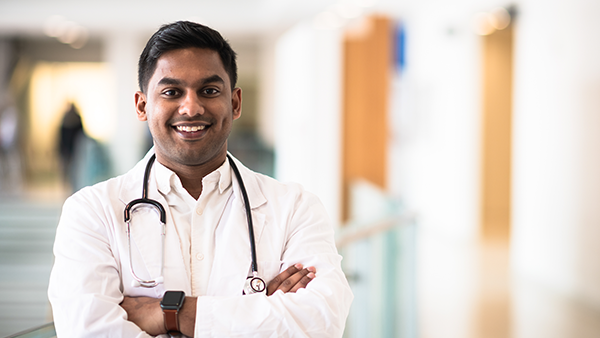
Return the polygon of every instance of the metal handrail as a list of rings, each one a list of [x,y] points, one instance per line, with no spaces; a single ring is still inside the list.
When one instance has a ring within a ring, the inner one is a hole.
[[[53,322],[51,322],[46,324],[13,334],[4,338],[56,338],[56,333]]]
[[[344,227],[341,233],[336,237],[336,247],[339,249],[353,243],[375,235],[381,233],[385,232],[396,226],[408,226],[415,223],[416,218],[416,214],[411,212],[403,213],[402,214],[388,217],[373,222],[366,226],[358,227],[352,227],[351,225]]]

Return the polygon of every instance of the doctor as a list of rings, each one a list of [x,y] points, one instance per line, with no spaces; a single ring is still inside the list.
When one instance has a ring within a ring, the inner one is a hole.
[[[178,22],[161,27],[150,39],[139,59],[139,91],[134,95],[138,120],[147,122],[154,141],[154,148],[129,173],[78,191],[65,202],[54,245],[55,262],[50,278],[49,295],[58,337],[145,337],[180,333],[193,337],[341,337],[353,296],[340,266],[341,259],[334,245],[332,228],[321,201],[295,184],[283,184],[245,168],[237,159],[231,159],[241,174],[241,181],[236,180],[234,168],[227,158],[227,141],[233,122],[241,116],[242,91],[236,87],[235,53],[219,33],[205,26],[189,22]],[[164,206],[166,217],[164,231],[154,208],[143,204],[132,212],[129,241],[123,216],[125,205],[141,197],[145,168],[153,154],[157,158],[149,167],[147,196]],[[255,241],[258,273],[267,285],[266,292],[243,295],[246,279],[252,275],[252,254],[241,182],[247,191]],[[155,287],[142,287],[133,274],[141,279],[155,281]]]

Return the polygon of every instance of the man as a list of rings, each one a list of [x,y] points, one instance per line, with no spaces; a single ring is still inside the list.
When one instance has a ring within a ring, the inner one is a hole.
[[[242,89],[235,87],[236,77],[235,53],[219,33],[207,27],[189,22],[178,22],[161,27],[150,39],[139,59],[139,91],[134,95],[138,120],[147,121],[154,143],[153,149],[128,173],[80,191],[65,201],[54,245],[55,263],[50,280],[49,295],[58,337],[141,337],[180,332],[186,336],[244,337],[341,337],[353,295],[340,268],[341,258],[335,249],[332,229],[322,205],[316,197],[294,184],[284,184],[249,170],[236,160],[228,160],[227,141],[233,122],[241,116]],[[244,193],[241,182],[245,187],[252,220],[259,276],[267,283],[266,293],[248,294],[247,278],[254,276]],[[131,240],[127,236],[128,226],[122,215],[128,202],[139,199],[141,187],[148,197],[164,206],[166,223],[164,239],[155,209],[159,206],[141,203],[131,210]],[[147,164],[150,169],[146,184],[144,175]],[[241,181],[236,180],[235,167],[239,168]]]

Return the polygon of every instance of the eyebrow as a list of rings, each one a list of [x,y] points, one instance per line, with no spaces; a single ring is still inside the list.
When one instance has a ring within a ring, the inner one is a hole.
[[[181,82],[183,81],[168,77],[164,77],[159,80],[158,85],[179,85],[183,83]]]
[[[202,84],[215,83],[215,82],[220,83],[224,85],[225,83],[224,79],[220,77],[220,76],[216,74],[202,80]]]
[[[225,83],[224,79],[222,78],[218,75],[213,75],[208,77],[201,80],[200,85],[205,85],[209,83],[220,83],[224,85]],[[160,80],[157,85],[183,85],[183,81],[173,78],[169,77],[165,77],[160,79]]]

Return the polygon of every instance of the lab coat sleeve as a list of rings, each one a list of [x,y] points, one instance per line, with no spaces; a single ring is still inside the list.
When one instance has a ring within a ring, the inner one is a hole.
[[[119,272],[120,268],[112,252],[110,240],[111,222],[105,211],[110,207],[102,203],[92,191],[85,189],[66,200],[57,230],[54,248],[55,261],[51,274],[48,293],[52,307],[57,337],[150,337],[132,322],[127,321],[127,314],[119,305],[123,298]]]
[[[342,337],[345,323],[353,297],[351,290],[341,269],[341,257],[335,248],[333,230],[322,204],[313,194],[303,193],[297,201],[294,213],[288,217],[287,235],[282,252],[283,269],[292,264],[301,263],[305,266],[315,266],[317,271],[316,276],[305,289],[301,289],[294,293],[285,293],[278,291],[271,296],[258,294],[234,297],[198,297],[197,308],[195,337]]]

